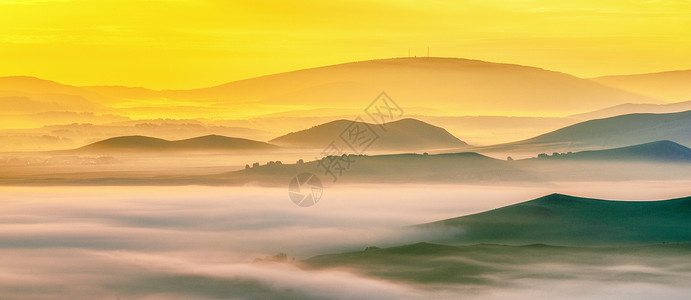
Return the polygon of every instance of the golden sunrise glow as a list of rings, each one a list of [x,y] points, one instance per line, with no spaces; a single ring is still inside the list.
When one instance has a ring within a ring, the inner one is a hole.
[[[149,1],[25,0],[0,0],[0,76],[29,75],[75,85],[121,85],[176,89],[203,87],[240,79],[279,72],[351,61],[404,56],[425,56],[429,45],[432,56],[459,57],[530,65],[586,77],[691,68],[691,1],[546,1],[542,0],[442,1],[285,1],[153,0]]]

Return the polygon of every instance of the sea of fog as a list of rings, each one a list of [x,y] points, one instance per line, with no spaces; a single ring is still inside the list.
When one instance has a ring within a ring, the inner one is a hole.
[[[368,246],[390,246],[420,241],[426,238],[401,229],[405,226],[470,214],[524,201],[555,192],[579,196],[626,200],[656,200],[690,195],[689,182],[652,181],[646,182],[574,183],[537,186],[389,185],[370,184],[343,186],[337,184],[325,188],[320,202],[311,207],[298,207],[290,201],[287,188],[182,186],[178,187],[0,187],[0,299],[164,299],[345,298],[356,299],[379,298],[456,298],[460,296],[503,299],[508,298],[595,298],[660,299],[683,298],[691,291],[682,284],[659,282],[604,282],[585,276],[577,276],[573,279],[515,279],[514,284],[500,287],[430,286],[397,283],[358,276],[343,270],[304,271],[291,264],[253,263],[254,258],[261,258],[283,252],[299,261],[319,254],[361,250]],[[598,271],[572,268],[564,272],[589,274]],[[691,274],[674,275],[684,282],[691,280]],[[662,269],[643,272],[668,272]]]

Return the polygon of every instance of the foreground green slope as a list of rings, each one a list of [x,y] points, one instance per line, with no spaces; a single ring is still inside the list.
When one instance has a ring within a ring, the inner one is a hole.
[[[503,286],[514,284],[519,280],[540,279],[587,279],[601,281],[622,280],[640,282],[674,281],[679,279],[679,274],[689,274],[691,270],[689,255],[691,251],[691,243],[669,244],[659,244],[644,246],[610,247],[606,248],[560,247],[537,244],[521,246],[511,246],[491,244],[481,244],[465,246],[454,246],[426,243],[417,243],[403,246],[387,248],[369,248],[364,251],[316,256],[302,261],[301,267],[307,269],[323,269],[334,268],[343,269],[363,275],[390,280],[423,284],[458,284],[478,287],[482,285]],[[635,264],[636,268],[621,266],[629,266]],[[671,269],[675,272],[663,272]]]
[[[301,267],[307,269],[340,269],[371,277],[426,285],[433,284],[471,286],[509,286],[525,280],[578,280],[644,282],[684,282],[691,270],[691,197],[660,201],[609,201],[552,194],[541,198],[481,213],[417,226],[413,229],[428,230],[427,234],[414,234],[418,240],[438,240],[439,243],[422,242],[389,248],[368,247],[363,251],[314,256],[299,263]],[[447,238],[439,241],[437,229],[447,233]]]
[[[419,227],[430,230],[448,230],[453,233],[439,242],[458,244],[487,243],[516,244],[524,244],[541,243],[557,245],[592,245],[596,246],[674,242],[691,242],[691,197],[660,201],[610,201],[576,197],[558,194],[553,194],[533,200],[481,213],[420,225]]]

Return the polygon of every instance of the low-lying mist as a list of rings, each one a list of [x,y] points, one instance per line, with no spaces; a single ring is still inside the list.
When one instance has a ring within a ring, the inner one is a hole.
[[[422,185],[335,185],[325,188],[321,201],[314,206],[306,208],[295,206],[289,198],[286,188],[224,187],[57,187],[45,188],[1,187],[0,195],[0,299],[52,299],[57,295],[72,299],[142,299],[313,298],[456,298],[459,294],[471,297],[494,298],[562,297],[568,293],[576,298],[648,298],[652,296],[682,297],[689,290],[678,282],[689,281],[688,261],[679,263],[679,269],[649,266],[642,273],[659,273],[661,280],[652,282],[648,279],[604,282],[600,278],[585,275],[599,272],[596,267],[528,265],[519,267],[527,273],[553,269],[553,273],[570,272],[571,276],[539,279],[531,276],[506,277],[507,285],[424,285],[377,279],[344,269],[305,270],[297,262],[319,254],[359,251],[369,246],[388,247],[424,241],[427,237],[402,227],[484,211],[556,192],[592,197],[627,200],[653,200],[687,196],[689,182],[651,181],[647,182],[583,183],[528,187],[506,186]],[[289,263],[252,263],[256,259],[281,253],[287,253]],[[669,276],[677,276],[678,280],[668,281]],[[630,268],[636,268],[636,262],[632,260]]]

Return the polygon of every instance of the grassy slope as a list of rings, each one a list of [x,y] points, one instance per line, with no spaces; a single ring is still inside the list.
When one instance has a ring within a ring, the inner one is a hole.
[[[588,121],[576,124],[526,140],[508,144],[513,145],[547,144],[562,143],[569,144],[573,147],[584,146],[597,146],[607,148],[626,146],[662,140],[670,140],[685,145],[691,145],[691,110],[686,112],[663,114],[632,114]]]
[[[654,142],[624,147],[602,150],[594,150],[563,154],[556,156],[550,156],[545,159],[552,159],[556,158],[561,159],[586,160],[611,161],[639,161],[662,162],[679,162],[677,163],[691,162],[691,149],[671,141],[658,141]]]
[[[417,243],[403,246],[338,254],[331,254],[316,256],[302,261],[302,267],[308,269],[341,268],[363,275],[397,281],[428,284],[506,285],[517,279],[572,279],[590,277],[602,280],[656,281],[675,280],[666,274],[641,272],[640,269],[619,270],[614,266],[620,266],[633,264],[642,267],[666,269],[671,268],[678,272],[691,272],[688,258],[691,251],[691,243],[601,248],[560,247],[537,244],[521,246],[511,246],[491,244],[480,244],[465,246],[454,246],[426,243]]]
[[[477,214],[422,225],[422,229],[462,228],[464,232],[443,242],[450,243],[465,243],[469,245],[454,245],[423,242],[388,248],[369,247],[363,251],[315,256],[301,262],[301,267],[307,269],[340,268],[363,275],[390,280],[424,284],[499,285],[510,285],[518,279],[561,279],[620,280],[634,282],[673,282],[679,280],[679,274],[691,273],[691,224],[691,197],[661,201],[630,202],[589,199],[553,194],[533,200]],[[563,244],[572,246],[552,246],[545,243]],[[670,243],[659,241],[675,241]]]
[[[477,214],[450,219],[427,224],[421,226],[425,228],[447,228],[458,229],[459,233],[442,242],[464,244],[486,242],[509,244],[521,244],[542,243],[558,245],[611,245],[674,242],[691,242],[691,197],[660,201],[609,201],[575,197],[558,194],[553,194],[533,200]]]

